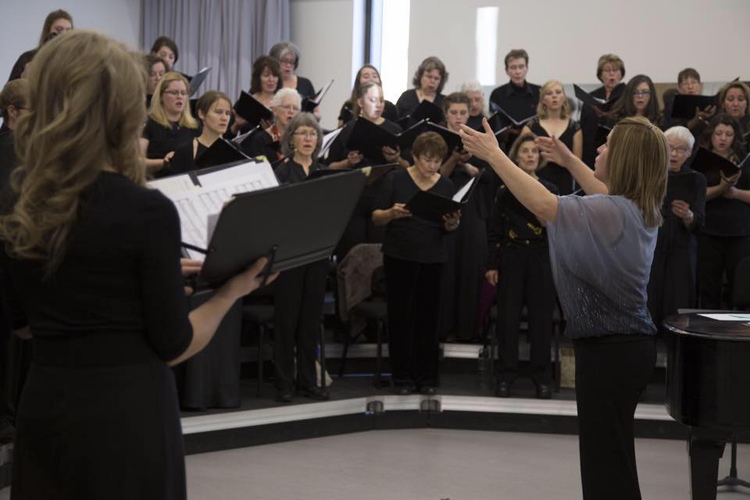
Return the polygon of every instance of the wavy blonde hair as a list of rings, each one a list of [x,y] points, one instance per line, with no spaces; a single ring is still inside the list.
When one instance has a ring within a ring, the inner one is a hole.
[[[46,44],[39,51],[30,67],[28,110],[18,121],[15,128],[16,149],[20,167],[13,172],[11,185],[19,197],[11,213],[0,218],[0,233],[9,254],[19,258],[45,261],[47,276],[52,273],[61,261],[69,235],[78,215],[81,194],[94,182],[105,167],[121,174],[138,184],[145,184],[145,166],[140,154],[139,139],[145,119],[144,106],[146,78],[141,56],[128,50],[125,46],[97,33],[77,30],[63,34]]]
[[[546,92],[550,90],[553,86],[557,85],[561,88],[564,100],[563,101],[560,113],[560,117],[562,120],[571,116],[570,104],[563,85],[559,80],[549,80],[544,84],[540,90],[540,96],[537,108],[537,113],[540,119],[547,119],[549,115],[546,104],[543,103],[543,99]]]
[[[180,81],[184,83],[186,91],[189,89],[189,84],[186,78],[180,73],[170,71],[164,75],[157,86],[152,97],[151,103],[148,115],[152,120],[166,128],[171,129],[172,125],[165,112],[162,103],[162,94],[170,84],[176,81]],[[186,102],[181,116],[179,122],[180,126],[192,129],[198,128],[198,122],[192,115],[187,95]]]
[[[635,202],[642,212],[646,227],[656,227],[662,224],[661,208],[666,191],[668,169],[670,156],[667,138],[661,130],[643,117],[629,117],[621,120],[614,128],[610,134],[608,142],[607,169],[609,180],[609,195],[622,196]]]

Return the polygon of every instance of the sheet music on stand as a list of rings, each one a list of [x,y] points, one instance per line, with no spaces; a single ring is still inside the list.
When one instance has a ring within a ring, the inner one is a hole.
[[[202,249],[207,249],[209,238],[209,218],[221,212],[224,205],[235,194],[254,191],[279,186],[278,181],[268,161],[254,161],[250,160],[199,171],[151,181],[148,185],[159,190],[175,204],[180,218],[182,242]],[[204,261],[204,253],[188,248],[187,253],[191,259]]]

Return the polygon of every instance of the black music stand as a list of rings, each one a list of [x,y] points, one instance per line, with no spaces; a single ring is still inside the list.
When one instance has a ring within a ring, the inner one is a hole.
[[[224,207],[220,214],[210,241],[203,267],[197,279],[198,289],[216,288],[228,279],[245,269],[259,258],[269,256],[269,262],[266,272],[271,273],[286,270],[330,257],[344,231],[366,182],[366,177],[359,171],[352,171],[295,184],[282,186],[235,195]]]
[[[731,441],[731,458],[730,471],[729,475],[717,482],[717,488],[724,486],[726,486],[728,491],[736,490],[739,487],[750,488],[750,482],[738,478],[737,463],[737,436],[733,434]]]

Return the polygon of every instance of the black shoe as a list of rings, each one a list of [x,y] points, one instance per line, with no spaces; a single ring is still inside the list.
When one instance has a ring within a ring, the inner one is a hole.
[[[327,390],[313,386],[314,387],[298,387],[297,392],[298,394],[314,400],[320,401],[324,401],[329,400],[330,396]]]
[[[420,393],[424,395],[431,396],[437,395],[436,394],[436,388],[433,386],[422,386],[419,390]]]
[[[506,381],[498,381],[496,389],[496,396],[498,397],[505,398],[510,397],[510,390],[511,384]]]
[[[401,386],[396,386],[394,389],[395,394],[400,396],[404,396],[409,395],[415,392],[415,388],[411,386],[405,385],[399,385]]]
[[[549,385],[547,384],[538,384],[536,388],[536,397],[539,399],[551,399],[551,390]]]
[[[292,400],[292,395],[291,391],[285,390],[278,390],[276,399],[278,402],[285,403],[290,403]]]

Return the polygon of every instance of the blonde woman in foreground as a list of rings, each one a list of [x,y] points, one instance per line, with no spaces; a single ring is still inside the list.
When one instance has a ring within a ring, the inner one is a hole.
[[[145,168],[138,141],[145,118],[144,107],[146,76],[140,56],[102,35],[84,31],[70,31],[43,46],[29,68],[29,108],[16,125],[16,143],[21,167],[14,172],[13,185],[17,200],[11,213],[0,218],[4,251],[0,251],[0,285],[16,334],[33,337],[33,360],[18,410],[11,499],[107,498],[112,499],[186,499],[184,455],[175,382],[170,367],[194,355],[209,342],[226,312],[238,299],[259,287],[264,260],[224,284],[209,301],[188,314],[180,265],[180,226],[175,206],[159,192],[144,186]]]
[[[556,138],[537,138],[544,158],[566,168],[589,196],[555,196],[536,180],[515,166],[499,148],[495,137],[485,120],[483,133],[463,126],[461,134],[465,149],[488,162],[519,201],[547,225],[553,277],[567,322],[566,335],[574,340],[581,472],[584,499],[640,499],[634,447],[633,421],[636,405],[653,372],[656,356],[654,337],[657,331],[648,313],[646,290],[661,216],[660,209],[665,195],[669,154],[668,143],[663,133],[645,118],[625,118],[613,129],[606,144],[599,147],[594,173]]]

